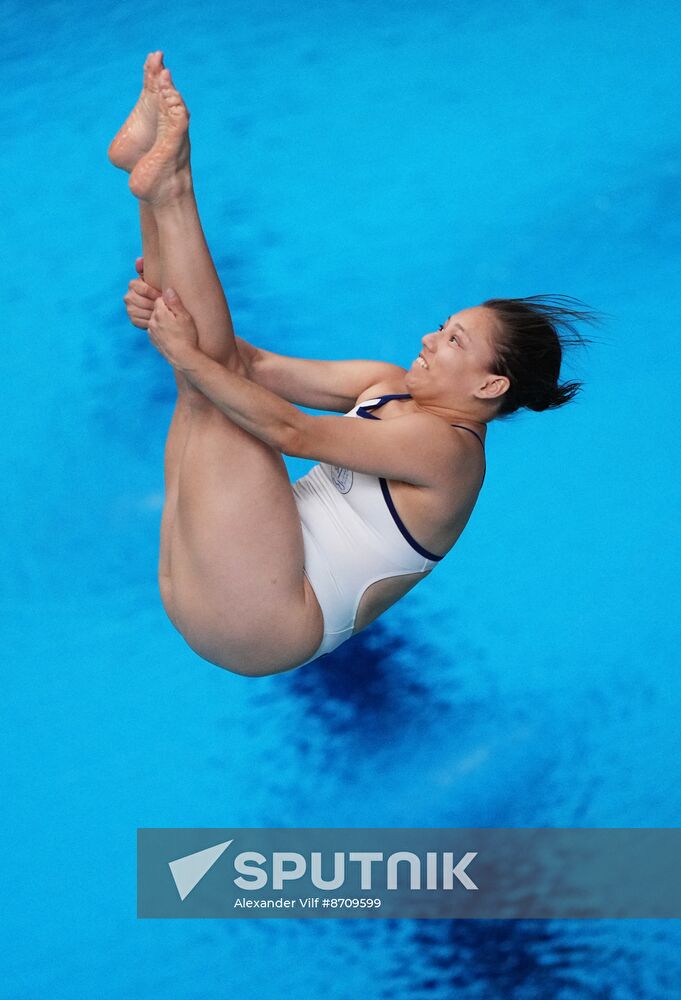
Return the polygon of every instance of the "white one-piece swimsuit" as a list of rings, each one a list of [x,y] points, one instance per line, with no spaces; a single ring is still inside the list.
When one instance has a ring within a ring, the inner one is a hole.
[[[335,649],[352,636],[360,599],[368,587],[385,578],[430,571],[443,557],[430,552],[416,541],[403,523],[394,505],[386,479],[321,462],[292,485],[302,527],[304,544],[304,571],[315,593],[323,614],[324,632],[320,646],[307,663]],[[379,407],[390,400],[411,398],[409,393],[384,395],[358,404],[345,415],[379,419],[367,410]],[[482,441],[474,431],[462,425],[452,425],[471,432]]]

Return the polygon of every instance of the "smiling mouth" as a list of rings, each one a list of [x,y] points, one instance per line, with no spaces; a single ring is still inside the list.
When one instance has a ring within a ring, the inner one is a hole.
[[[416,363],[421,367],[427,370],[429,366],[423,357],[420,353],[415,360]]]

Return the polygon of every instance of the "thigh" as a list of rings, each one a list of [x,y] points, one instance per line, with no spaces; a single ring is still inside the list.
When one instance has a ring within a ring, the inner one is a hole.
[[[224,660],[249,658],[254,664],[271,657],[290,658],[301,657],[321,639],[321,614],[304,578],[304,550],[301,523],[282,455],[232,422],[211,405],[193,411],[181,463],[171,545],[173,607],[183,632],[195,649],[216,662],[216,650]]]
[[[166,440],[164,455],[164,501],[161,519],[158,570],[159,585],[164,606],[171,620],[173,619],[171,575],[171,543],[179,485],[179,473],[181,461],[189,431],[191,416],[185,377],[174,372],[178,393]]]
[[[174,620],[171,578],[171,546],[178,495],[180,467],[189,431],[192,411],[192,401],[195,407],[199,396],[183,374],[173,369],[177,392],[176,402],[167,435],[164,453],[164,501],[160,529],[160,542],[158,566],[159,585],[164,607],[171,620]],[[248,378],[248,372],[240,355],[232,367],[240,374]]]

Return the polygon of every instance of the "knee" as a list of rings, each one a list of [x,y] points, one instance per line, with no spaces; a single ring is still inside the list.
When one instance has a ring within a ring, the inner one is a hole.
[[[181,379],[176,375],[178,387],[178,394],[182,401],[187,404],[192,413],[219,413],[224,416],[215,404],[196,388],[183,375]],[[249,372],[241,356],[238,352],[233,352],[227,357],[212,357],[225,368],[245,378],[249,378]]]
[[[226,369],[245,378],[250,378],[249,370],[242,356],[238,350],[230,347],[224,351],[218,352],[206,351],[207,355]]]
[[[245,378],[250,378],[248,367],[238,349],[231,353],[229,359],[225,362],[225,366],[231,371]]]

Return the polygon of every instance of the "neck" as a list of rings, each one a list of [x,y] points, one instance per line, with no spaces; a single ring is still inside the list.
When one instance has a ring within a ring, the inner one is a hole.
[[[444,405],[426,401],[421,402],[413,401],[419,411],[433,414],[445,420],[450,424],[457,423],[469,425],[484,435],[486,431],[488,421],[491,419],[486,413],[482,413],[477,407],[462,405]]]

